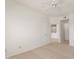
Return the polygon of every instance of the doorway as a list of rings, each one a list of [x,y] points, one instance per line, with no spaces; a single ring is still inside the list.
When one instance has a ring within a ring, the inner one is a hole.
[[[61,41],[60,39],[61,43],[63,43],[69,44],[69,20],[61,20],[60,23],[60,33]]]

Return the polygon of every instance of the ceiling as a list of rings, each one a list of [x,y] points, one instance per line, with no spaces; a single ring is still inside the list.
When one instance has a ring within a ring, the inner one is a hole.
[[[54,6],[53,8],[51,4],[52,0],[15,0],[18,2],[25,5],[26,6],[28,6],[36,10],[42,11],[41,12],[46,14],[50,16],[60,16],[67,15],[73,12],[74,12],[74,0],[56,0],[58,3],[57,2],[58,6],[54,8]]]

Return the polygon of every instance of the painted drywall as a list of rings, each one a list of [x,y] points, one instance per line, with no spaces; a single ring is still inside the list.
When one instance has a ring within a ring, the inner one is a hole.
[[[69,24],[69,34],[70,46],[74,46],[74,14],[72,14],[70,15]]]
[[[61,40],[60,38],[61,43],[64,42],[65,38],[65,34],[64,27],[64,21],[62,19],[60,22],[60,36]]]
[[[16,2],[12,0],[6,0],[6,16],[5,14],[6,18],[6,22],[5,20],[6,26],[6,30],[5,28],[6,32],[6,38],[5,36],[6,40],[5,38],[6,43],[5,47],[6,45],[6,56],[11,56],[24,52],[28,51],[33,49],[44,45],[49,43],[49,30],[48,25],[49,27],[48,18],[46,16],[27,7],[23,6]]]
[[[69,23],[65,23],[64,26],[65,36],[65,40],[69,40]]]

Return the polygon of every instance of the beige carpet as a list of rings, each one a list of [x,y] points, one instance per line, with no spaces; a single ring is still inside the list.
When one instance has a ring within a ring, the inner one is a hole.
[[[64,44],[52,43],[47,45],[46,45],[42,47],[32,50],[33,51],[23,53],[16,56],[14,56],[8,59],[74,59],[74,50],[71,46],[70,48],[67,44]]]

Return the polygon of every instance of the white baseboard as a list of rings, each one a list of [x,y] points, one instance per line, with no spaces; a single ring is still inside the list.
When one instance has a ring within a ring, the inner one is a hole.
[[[11,55],[7,56],[7,59],[11,58],[10,57],[18,55],[22,53],[30,51],[34,49],[39,48],[50,43],[51,42],[45,42],[47,43],[43,43],[34,47],[30,48],[32,49],[26,50],[25,49],[20,51],[21,52],[17,52]]]

